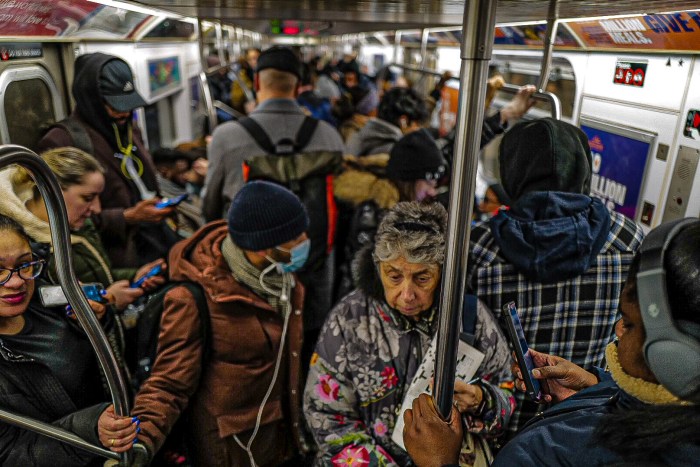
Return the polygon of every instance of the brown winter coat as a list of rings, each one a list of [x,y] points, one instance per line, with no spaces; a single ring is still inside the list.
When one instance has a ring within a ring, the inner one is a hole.
[[[133,414],[141,416],[142,438],[151,448],[158,449],[180,414],[189,403],[191,416],[190,437],[199,465],[247,465],[247,458],[232,439],[235,434],[245,443],[254,426],[259,407],[271,381],[283,326],[283,319],[269,304],[245,286],[235,281],[221,251],[221,245],[227,234],[226,221],[217,221],[204,226],[190,238],[175,245],[170,254],[170,279],[176,281],[194,281],[201,285],[205,293],[211,322],[208,358],[201,368],[202,344],[198,314],[193,296],[185,287],[176,287],[166,294],[160,332],[158,354],[151,375],[137,394]],[[289,320],[286,345],[279,376],[263,412],[260,432],[252,450],[258,465],[275,464],[290,456],[294,446],[300,439],[299,424],[301,419],[300,378],[300,354],[302,342],[302,322],[303,286],[297,285],[292,293],[292,314]]]

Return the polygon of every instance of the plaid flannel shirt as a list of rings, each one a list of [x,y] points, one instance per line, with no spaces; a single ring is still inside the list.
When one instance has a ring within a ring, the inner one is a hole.
[[[500,318],[503,305],[515,301],[528,345],[538,351],[556,355],[569,360],[587,369],[602,365],[606,346],[613,337],[615,323],[618,318],[618,303],[630,263],[643,238],[643,231],[635,222],[618,213],[611,212],[611,227],[608,238],[596,260],[585,273],[568,280],[545,284],[530,281],[517,271],[500,253],[500,248],[491,233],[488,223],[479,223],[472,229],[467,279],[471,292],[475,294]],[[509,430],[512,435],[537,412],[536,404],[524,400],[524,393],[517,391],[516,395],[518,406],[511,420]]]

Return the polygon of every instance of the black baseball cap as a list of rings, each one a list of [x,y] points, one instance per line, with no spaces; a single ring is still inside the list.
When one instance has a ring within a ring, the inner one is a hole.
[[[273,46],[261,52],[258,58],[256,72],[269,68],[293,74],[299,79],[301,79],[301,62],[295,53],[289,47]]]
[[[146,105],[145,101],[142,97],[136,90],[131,70],[128,64],[121,59],[115,58],[105,63],[100,72],[99,79],[99,89],[102,97],[110,107],[119,112],[127,112]]]

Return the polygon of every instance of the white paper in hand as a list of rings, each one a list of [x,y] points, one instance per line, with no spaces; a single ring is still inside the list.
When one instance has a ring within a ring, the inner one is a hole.
[[[403,449],[405,449],[403,441],[403,430],[404,426],[403,415],[406,410],[412,407],[413,401],[422,393],[429,393],[429,386],[434,373],[436,346],[436,340],[437,336],[435,336],[405,395],[392,435],[392,440]],[[456,379],[466,381],[471,380],[484,359],[484,354],[474,348],[461,340],[460,339],[458,349],[458,355],[456,369]]]

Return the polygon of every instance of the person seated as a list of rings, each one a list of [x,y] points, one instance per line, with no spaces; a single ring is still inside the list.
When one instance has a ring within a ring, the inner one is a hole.
[[[35,280],[42,272],[44,262],[33,257],[30,245],[30,238],[17,222],[6,216],[0,214],[0,407],[5,410],[51,424],[74,433],[90,443],[102,446],[115,452],[125,452],[133,446],[139,422],[129,417],[116,416],[112,405],[102,402],[109,399],[108,393],[103,386],[96,356],[89,340],[74,319],[68,318],[62,310],[44,308],[37,299]],[[8,466],[77,466],[92,465],[100,459],[97,455],[14,425],[0,422],[0,464]],[[112,322],[101,319],[103,326],[109,326]],[[95,301],[90,304],[99,308]]]
[[[492,466],[522,466],[659,465],[692,466],[700,459],[700,296],[700,221],[692,218],[661,225],[648,234],[633,261],[621,296],[620,309],[622,318],[615,325],[616,341],[607,345],[606,358],[610,373],[597,370],[589,372],[562,358],[531,351],[536,369],[531,372],[539,380],[547,401],[560,402],[523,427],[498,455]],[[455,422],[448,424],[440,420],[429,398],[421,396],[406,415],[404,438],[409,452],[417,466],[439,466],[456,464],[460,426]]]
[[[195,192],[197,187],[191,181],[203,182],[203,178],[196,171],[200,167],[195,167],[195,163],[202,164],[189,153],[173,149],[159,148],[153,152],[153,159],[156,166],[158,182],[161,190],[161,195],[166,198],[174,198],[184,195],[189,196],[185,200],[178,204],[176,208],[177,215],[174,226],[178,234],[184,238],[188,238],[199,228],[204,224],[201,208],[201,199]]]
[[[69,146],[45,151],[41,156],[56,177],[61,188],[71,232],[70,242],[74,268],[78,280],[84,283],[98,282],[106,288],[108,297],[118,310],[122,310],[144,294],[165,282],[164,278],[157,276],[145,280],[142,287],[130,288],[131,282],[138,280],[157,264],[166,267],[162,258],[138,268],[113,268],[91,217],[100,213],[101,207],[99,196],[104,188],[104,169],[96,159],[83,151]],[[34,250],[46,260],[49,267],[47,279],[56,285],[58,281],[55,269],[55,262],[51,245],[52,241],[47,210],[36,183],[26,169],[16,166],[0,171],[0,186],[4,195],[0,199],[0,213],[13,219],[25,226],[27,232],[35,243]]]
[[[401,202],[389,211],[380,224],[375,244],[360,251],[359,287],[340,301],[326,320],[313,356],[304,394],[304,410],[308,426],[319,448],[315,465],[341,465],[353,457],[371,465],[408,465],[411,459],[391,438],[397,419],[397,413],[436,332],[439,312],[436,301],[444,258],[447,214],[442,205]],[[456,381],[457,406],[469,422],[469,431],[480,435],[497,436],[507,424],[513,405],[512,393],[501,384],[512,381],[507,343],[493,315],[480,302],[476,307],[476,326],[473,347],[485,355],[475,374],[479,378],[470,384],[463,381]]]

